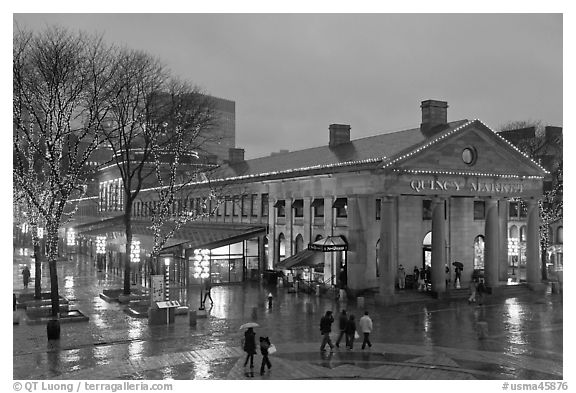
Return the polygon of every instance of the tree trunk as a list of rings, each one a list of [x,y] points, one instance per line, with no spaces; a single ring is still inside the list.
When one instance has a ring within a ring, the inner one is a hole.
[[[52,317],[57,318],[59,311],[59,295],[57,271],[57,267],[56,263],[58,251],[58,237],[57,230],[49,227],[47,236],[48,248],[48,257],[50,278],[51,298],[51,313]]]
[[[132,239],[131,216],[131,203],[128,197],[126,203],[124,213],[124,219],[126,240],[124,260],[124,286],[123,293],[128,296],[131,292],[131,276],[130,256]]]
[[[41,264],[40,245],[37,241],[34,245],[35,272],[35,282],[34,284],[35,292],[34,299],[41,299],[41,271],[42,273]]]
[[[34,299],[41,299],[41,271],[40,248],[40,241],[38,237],[38,226],[34,219],[30,224],[31,234],[32,240],[34,261],[35,271],[34,294]]]

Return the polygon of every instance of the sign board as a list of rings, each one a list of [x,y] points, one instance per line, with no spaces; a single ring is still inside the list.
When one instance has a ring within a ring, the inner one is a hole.
[[[157,307],[161,309],[171,308],[180,307],[180,303],[178,301],[172,300],[174,301],[160,301],[156,302]]]
[[[165,284],[163,275],[152,275],[151,278],[151,303],[162,301],[164,300]]]
[[[348,248],[347,244],[338,245],[332,244],[321,245],[312,243],[308,245],[308,250],[317,251],[327,252],[338,251],[346,251],[349,249]]]

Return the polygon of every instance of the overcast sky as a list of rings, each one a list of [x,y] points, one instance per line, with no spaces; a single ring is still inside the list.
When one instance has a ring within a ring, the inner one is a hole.
[[[161,59],[175,74],[200,86],[210,94],[236,101],[236,145],[245,149],[247,158],[262,156],[281,149],[294,150],[327,144],[329,123],[351,124],[352,139],[419,126],[421,119],[420,102],[429,98],[449,101],[448,120],[479,118],[494,129],[512,120],[539,120],[548,125],[562,126],[562,15],[558,14],[15,14],[14,19],[22,27],[40,29],[54,24],[103,34],[106,41],[144,50]]]

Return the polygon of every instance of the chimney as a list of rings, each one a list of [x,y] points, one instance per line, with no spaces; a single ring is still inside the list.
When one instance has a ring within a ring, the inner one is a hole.
[[[351,129],[350,125],[338,124],[331,124],[329,127],[329,147],[333,147],[350,142],[350,129]]]
[[[422,117],[422,122],[420,126],[420,130],[424,136],[429,137],[443,130],[447,123],[447,112],[448,104],[444,101],[431,100],[421,101]]]
[[[228,161],[230,164],[234,164],[239,163],[244,161],[244,149],[240,148],[229,148],[229,157]]]

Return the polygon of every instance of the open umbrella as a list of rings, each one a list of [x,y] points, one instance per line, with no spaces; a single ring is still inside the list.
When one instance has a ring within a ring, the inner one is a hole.
[[[258,323],[254,322],[249,322],[240,326],[239,330],[242,330],[255,327],[259,327],[260,325]]]
[[[459,269],[463,269],[463,264],[460,262],[456,261],[451,264],[453,265],[459,268]]]

